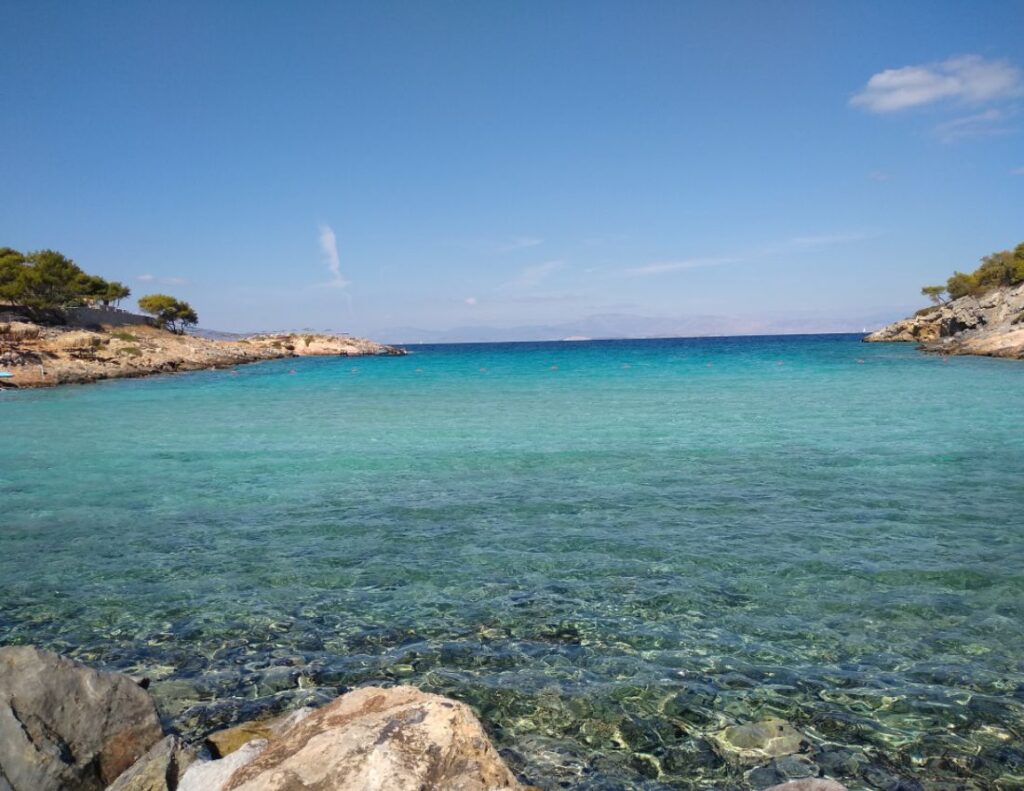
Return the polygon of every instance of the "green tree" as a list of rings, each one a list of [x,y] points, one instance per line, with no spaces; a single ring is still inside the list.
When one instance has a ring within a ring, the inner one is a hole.
[[[947,281],[946,290],[952,300],[958,299],[974,292],[977,287],[977,283],[973,275],[964,273],[957,271]]]
[[[139,308],[144,312],[155,317],[160,326],[167,328],[174,332],[183,332],[186,326],[195,325],[198,321],[197,315],[193,308],[186,302],[178,300],[168,295],[162,294],[154,294],[141,297],[138,301]]]
[[[1004,250],[986,256],[981,260],[981,264],[973,275],[980,289],[985,290],[1014,284],[1016,264],[1014,257],[1014,253],[1008,250]]]
[[[946,302],[942,295],[946,292],[946,286],[942,285],[935,285],[933,286],[926,286],[921,289],[921,293],[932,301],[936,306]]]
[[[8,247],[1,247],[0,252],[0,302],[9,303],[16,303],[16,298],[18,294],[21,271],[26,264],[25,258],[20,252]]]
[[[25,258],[27,265],[21,268],[15,283],[15,297],[13,301],[22,306],[37,310],[50,310],[79,303],[86,293],[88,286],[88,276],[74,262],[58,252],[50,250],[42,250],[30,253]]]
[[[102,299],[105,305],[113,304],[118,305],[120,301],[129,297],[131,293],[130,288],[117,281],[112,281],[107,284],[107,289]]]

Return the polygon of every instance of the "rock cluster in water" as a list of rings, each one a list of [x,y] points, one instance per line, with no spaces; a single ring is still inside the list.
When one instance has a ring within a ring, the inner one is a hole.
[[[1013,287],[998,288],[979,296],[966,296],[918,313],[913,316],[893,323],[867,336],[865,342],[919,342],[925,350],[951,354],[970,354],[1024,359],[1024,283]]]
[[[129,676],[97,671],[51,653],[27,647],[0,648],[0,791],[265,791],[286,791],[290,789],[356,789],[486,791],[523,789],[494,748],[471,710],[462,703],[407,687],[360,688],[319,709],[298,711],[270,723],[251,723],[211,737],[210,744],[218,758],[208,759],[176,736],[163,734],[155,706],[146,691]]]

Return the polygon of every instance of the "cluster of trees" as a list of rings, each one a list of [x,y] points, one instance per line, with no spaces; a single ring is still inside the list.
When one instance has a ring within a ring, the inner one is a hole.
[[[0,247],[0,303],[23,309],[32,314],[42,316],[61,309],[74,307],[118,304],[130,295],[130,289],[120,282],[108,281],[84,271],[70,259],[56,251],[44,250],[24,254],[9,247]],[[139,308],[156,319],[161,326],[179,332],[198,322],[197,314],[188,303],[163,294],[151,294],[138,299]]]
[[[23,254],[9,247],[2,247],[0,251],[0,301],[33,311],[45,311],[68,307],[100,304],[105,305],[116,304],[130,295],[130,289],[123,284],[87,274],[71,260],[59,253],[51,250],[43,250]]]
[[[937,305],[947,301],[970,295],[979,295],[995,288],[1015,285],[1024,281],[1024,241],[1011,250],[1005,250],[993,253],[981,259],[981,264],[974,272],[966,273],[956,271],[947,281],[945,285],[924,286],[921,293]]]

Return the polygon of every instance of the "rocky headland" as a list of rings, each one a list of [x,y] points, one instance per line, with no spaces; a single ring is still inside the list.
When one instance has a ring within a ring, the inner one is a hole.
[[[978,355],[1024,359],[1024,283],[1009,287],[999,287],[979,295],[969,295],[922,310],[913,316],[890,324],[864,338],[868,342],[917,342],[925,351],[954,355]]]
[[[402,355],[405,350],[361,338],[313,333],[266,334],[233,340],[215,340],[173,332],[146,325],[84,329],[12,321],[0,324],[0,369],[14,375],[0,380],[0,386],[38,387],[213,368],[223,368],[260,361],[292,357],[318,356]]]
[[[300,708],[271,719],[242,723],[190,742],[164,730],[159,710],[147,691],[147,679],[99,671],[53,653],[26,646],[0,647],[0,791],[420,791],[528,791],[499,755],[473,711],[464,703],[407,686],[357,688],[317,708]],[[846,791],[842,785],[811,771],[804,755],[811,747],[808,739],[785,720],[772,719],[727,728],[709,736],[715,751],[740,770],[771,760],[771,766],[746,773],[750,786],[771,791]],[[794,765],[780,772],[783,761]]]

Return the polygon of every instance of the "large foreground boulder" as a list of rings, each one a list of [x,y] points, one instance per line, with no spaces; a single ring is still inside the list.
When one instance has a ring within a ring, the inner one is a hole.
[[[0,790],[6,786],[14,791],[91,791],[104,789],[163,737],[156,709],[149,695],[127,676],[96,671],[56,654],[28,647],[0,647]]]
[[[522,788],[495,750],[472,711],[462,703],[404,686],[386,689],[370,687],[353,691],[312,713],[275,737],[256,759],[234,772],[224,788],[242,791],[294,791],[300,789],[349,789],[363,791],[420,791],[424,789],[443,789],[447,791],[492,791]],[[183,787],[198,765],[193,765],[183,782]]]

